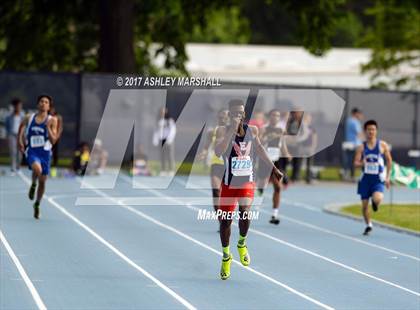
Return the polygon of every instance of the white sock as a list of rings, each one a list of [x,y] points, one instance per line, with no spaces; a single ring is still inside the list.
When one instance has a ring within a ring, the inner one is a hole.
[[[278,208],[274,208],[276,209],[273,209],[273,215],[276,219],[278,216]]]
[[[372,223],[370,221],[367,226],[371,228],[372,228]]]

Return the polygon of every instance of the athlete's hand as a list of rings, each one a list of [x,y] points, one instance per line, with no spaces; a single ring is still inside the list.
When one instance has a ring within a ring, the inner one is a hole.
[[[274,176],[280,180],[283,180],[281,179],[285,176],[284,175],[278,168],[274,167],[273,170],[273,172]]]
[[[236,131],[237,131],[241,122],[241,118],[239,117],[235,117],[231,119],[231,124],[233,129],[234,127],[236,133]]]
[[[385,185],[387,189],[389,189],[391,185],[390,179],[388,177],[385,181]]]

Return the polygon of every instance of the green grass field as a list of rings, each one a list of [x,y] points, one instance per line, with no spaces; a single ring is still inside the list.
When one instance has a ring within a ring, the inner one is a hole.
[[[406,228],[420,232],[420,204],[394,204],[392,207],[388,204],[384,204],[379,206],[378,212],[371,212],[372,219],[381,222],[401,227]],[[352,206],[345,207],[341,209],[341,212],[349,214],[358,216],[362,216],[361,209],[361,205],[350,205]]]

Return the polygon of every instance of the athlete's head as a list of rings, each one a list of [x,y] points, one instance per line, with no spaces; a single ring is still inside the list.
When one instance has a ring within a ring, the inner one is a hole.
[[[234,100],[229,101],[228,105],[229,107],[229,116],[231,119],[234,118],[240,118],[242,122],[245,118],[245,106],[242,100],[236,99],[232,99]]]
[[[277,109],[272,109],[269,113],[269,122],[270,126],[275,126],[279,123],[281,116],[281,114],[279,110]]]
[[[38,110],[41,112],[49,112],[53,104],[53,101],[51,96],[43,94],[43,95],[38,96],[37,100]]]
[[[374,120],[369,120],[365,122],[364,127],[365,134],[367,139],[370,140],[375,139],[377,135],[377,131],[378,127],[377,122]]]
[[[228,124],[229,120],[229,111],[226,109],[220,109],[217,113],[217,117],[218,125],[220,126],[224,126]]]

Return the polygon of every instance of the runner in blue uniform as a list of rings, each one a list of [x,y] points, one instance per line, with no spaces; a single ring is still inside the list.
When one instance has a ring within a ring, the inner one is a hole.
[[[358,147],[355,154],[354,163],[354,167],[362,167],[362,173],[358,185],[358,194],[361,196],[363,216],[367,226],[363,234],[367,235],[373,230],[368,207],[370,197],[371,198],[372,208],[375,213],[378,209],[378,205],[382,202],[383,198],[384,187],[389,188],[390,186],[390,177],[392,162],[391,154],[387,143],[381,140],[377,139],[377,130],[378,126],[375,120],[369,120],[364,125],[366,140],[363,144]],[[385,161],[386,163],[386,172],[385,169]]]
[[[33,206],[34,210],[34,217],[39,220],[40,212],[39,206],[43,195],[45,191],[45,186],[50,167],[52,146],[57,140],[59,134],[57,130],[57,118],[48,114],[52,104],[52,98],[47,95],[42,95],[38,97],[38,112],[26,117],[20,126],[19,131],[19,145],[20,151],[25,153],[27,160],[29,169],[32,170],[32,183],[28,195],[30,200],[35,199],[35,192],[38,184],[37,194],[35,202]]]

